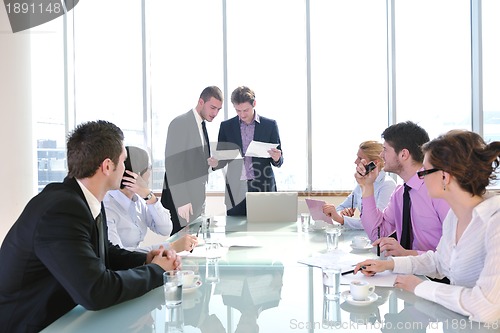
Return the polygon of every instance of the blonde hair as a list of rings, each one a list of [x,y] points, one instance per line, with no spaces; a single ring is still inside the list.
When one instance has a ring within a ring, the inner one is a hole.
[[[384,166],[384,162],[380,155],[383,150],[383,145],[379,142],[372,140],[368,140],[370,141],[365,141],[360,144],[359,147],[364,153],[368,157],[368,161],[377,161],[378,166],[379,166],[381,170]]]

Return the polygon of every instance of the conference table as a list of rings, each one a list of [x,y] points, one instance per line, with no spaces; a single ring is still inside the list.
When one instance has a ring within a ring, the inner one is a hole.
[[[298,221],[288,222],[248,223],[244,217],[215,216],[210,226],[210,239],[215,239],[221,246],[218,258],[206,258],[202,238],[200,233],[200,245],[191,253],[183,253],[183,270],[194,270],[200,277],[199,284],[184,291],[182,306],[172,309],[165,306],[163,287],[159,287],[140,297],[99,311],[88,311],[79,305],[46,328],[44,332],[172,332],[172,322],[181,323],[185,332],[329,332],[333,331],[402,332],[467,332],[500,331],[498,326],[480,324],[438,305],[396,288],[376,286],[377,299],[369,304],[353,304],[342,297],[348,289],[349,285],[341,285],[342,296],[337,300],[328,300],[324,296],[321,268],[302,263],[308,259],[325,257],[326,248],[325,225],[318,222],[307,231],[303,231]],[[336,258],[377,258],[375,249],[353,250],[351,243],[354,236],[365,235],[364,230],[341,229],[338,248],[335,252]],[[170,238],[174,240],[186,233],[196,234],[200,229],[201,219],[197,219],[182,231]]]

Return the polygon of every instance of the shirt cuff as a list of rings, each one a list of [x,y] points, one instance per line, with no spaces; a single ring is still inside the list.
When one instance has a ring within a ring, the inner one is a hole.
[[[394,264],[393,273],[400,274],[408,274],[412,273],[412,268],[411,259],[408,257],[391,257],[393,258],[389,258],[389,260],[393,260]]]
[[[436,297],[436,290],[439,286],[439,284],[428,280],[426,280],[416,286],[414,291],[415,295],[421,297],[430,301],[437,302]]]

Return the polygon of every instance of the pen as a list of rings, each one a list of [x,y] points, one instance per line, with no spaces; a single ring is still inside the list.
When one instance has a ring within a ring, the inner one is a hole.
[[[200,230],[202,229],[202,225],[201,224],[198,230],[197,229],[196,237],[200,236],[199,235]],[[194,249],[193,247],[190,251],[190,253],[192,253]]]
[[[354,273],[354,270],[348,270],[350,271],[342,272],[341,275],[345,275],[349,274]],[[361,270],[366,269],[366,268],[365,266],[361,266],[360,269]]]
[[[378,243],[377,248],[377,256],[381,257],[380,256],[380,246]],[[380,225],[377,229],[377,234],[378,238],[376,239],[380,239]]]
[[[352,210],[354,207],[354,195],[352,195],[351,208]]]

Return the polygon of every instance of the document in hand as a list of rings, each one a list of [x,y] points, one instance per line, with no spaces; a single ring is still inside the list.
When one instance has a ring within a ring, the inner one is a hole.
[[[245,156],[268,158],[271,156],[268,152],[271,148],[275,148],[279,145],[278,144],[261,142],[252,140],[249,145],[245,154]]]
[[[307,205],[310,213],[313,219],[313,220],[318,221],[322,220],[323,221],[330,224],[333,224],[333,220],[330,217],[323,213],[323,207],[326,203],[325,201],[312,199],[305,199]]]

